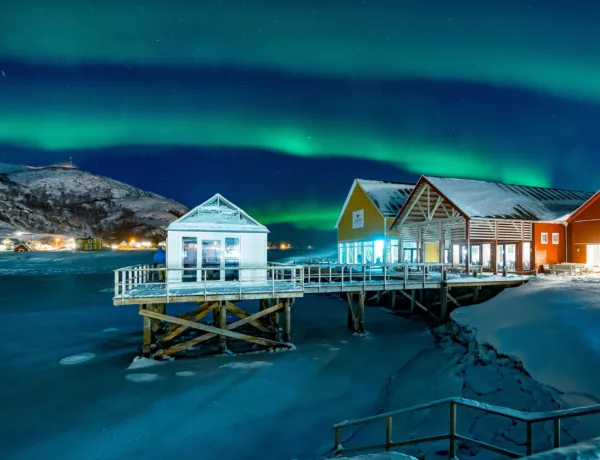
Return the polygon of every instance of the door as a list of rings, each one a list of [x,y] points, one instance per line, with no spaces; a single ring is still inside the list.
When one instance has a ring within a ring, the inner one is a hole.
[[[505,267],[507,271],[516,271],[516,244],[499,244],[497,247],[497,267],[501,272]]]
[[[206,281],[216,281],[221,280],[221,240],[202,240],[202,262],[203,276]]]
[[[587,245],[586,250],[586,264],[592,266],[599,266],[600,264],[600,245]]]
[[[184,282],[193,282],[197,281],[197,237],[182,237],[183,256],[182,265],[183,269],[182,280]]]

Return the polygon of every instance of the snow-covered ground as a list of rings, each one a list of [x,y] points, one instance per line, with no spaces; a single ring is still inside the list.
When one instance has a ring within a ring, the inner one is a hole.
[[[452,316],[460,324],[466,325],[474,330],[479,343],[488,343],[500,352],[514,357],[522,362],[525,369],[537,380],[559,391],[563,408],[575,407],[600,403],[600,275],[591,275],[582,277],[556,276],[539,276],[520,288],[506,290],[486,303],[456,310]],[[595,416],[582,420],[580,432],[575,434],[581,439],[600,435],[600,418]]]
[[[311,459],[332,453],[333,444],[332,424],[451,396],[462,396],[517,409],[550,410],[561,406],[560,393],[535,381],[512,360],[476,343],[474,333],[453,326],[430,332],[422,321],[403,319],[382,308],[366,309],[367,337],[351,336],[346,329],[346,302],[334,297],[312,296],[297,300],[292,312],[292,328],[295,351],[181,360],[156,364],[145,361],[132,362],[140,347],[142,321],[135,307],[112,307],[112,268],[149,261],[150,253],[75,254],[61,263],[45,253],[46,262],[38,261],[38,272],[0,277],[0,321],[5,325],[1,351],[0,406],[6,415],[0,418],[0,458],[17,459],[45,458],[114,460],[142,456],[146,459],[172,457],[219,459]],[[459,432],[512,449],[523,450],[525,427],[459,410]],[[394,420],[394,439],[443,433],[448,429],[447,410],[433,410]],[[385,423],[375,423],[343,431],[343,446],[381,443],[385,438]],[[430,458],[447,458],[447,441],[403,450],[407,454]],[[0,262],[5,273],[21,273],[22,259]],[[535,432],[537,443],[549,441],[542,427]],[[470,458],[479,451],[462,448],[459,458]],[[169,312],[175,314],[189,306],[176,304]],[[577,422],[563,424],[568,431],[577,428]],[[477,458],[493,458],[489,453],[480,453]],[[564,442],[575,440],[564,432]],[[96,265],[96,272],[83,270]],[[41,277],[45,266],[50,274]],[[247,302],[242,307],[257,308]]]

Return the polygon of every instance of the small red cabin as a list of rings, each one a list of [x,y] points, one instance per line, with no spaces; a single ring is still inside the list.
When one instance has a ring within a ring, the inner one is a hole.
[[[24,243],[21,243],[14,247],[14,252],[30,252],[31,250],[31,249],[28,245]]]

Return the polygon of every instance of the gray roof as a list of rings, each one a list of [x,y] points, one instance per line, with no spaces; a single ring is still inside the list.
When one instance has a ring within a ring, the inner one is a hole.
[[[507,184],[477,180],[424,176],[427,180],[457,207],[469,217],[474,218],[485,218],[542,221],[565,220],[593,196],[596,192],[588,192]]]
[[[415,184],[357,179],[358,183],[385,218],[396,217],[402,207],[414,189]]]

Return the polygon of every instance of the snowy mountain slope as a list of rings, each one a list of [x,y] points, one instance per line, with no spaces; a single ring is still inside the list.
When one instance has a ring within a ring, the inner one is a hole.
[[[79,235],[92,234],[104,237],[126,238],[133,235],[150,238],[164,238],[166,226],[187,211],[186,207],[177,202],[106,177],[85,172],[74,168],[57,166],[42,168],[31,168],[12,165],[0,164],[0,226],[24,231]]]

